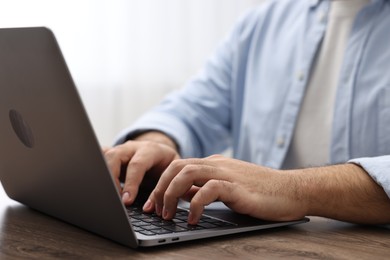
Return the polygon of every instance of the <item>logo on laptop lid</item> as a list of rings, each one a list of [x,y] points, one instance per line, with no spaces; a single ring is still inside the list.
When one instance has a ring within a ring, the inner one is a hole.
[[[9,115],[10,121],[14,131],[19,139],[25,146],[29,148],[33,148],[35,143],[34,140],[33,134],[30,127],[19,112],[13,109],[9,110]]]

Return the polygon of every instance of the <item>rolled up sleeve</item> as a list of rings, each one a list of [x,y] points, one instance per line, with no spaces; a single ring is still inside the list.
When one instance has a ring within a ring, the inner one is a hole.
[[[384,190],[389,198],[390,198],[390,154],[385,156],[374,157],[368,158],[362,158],[354,159],[349,161],[350,163],[354,163],[361,166],[373,179],[373,180],[381,186]]]

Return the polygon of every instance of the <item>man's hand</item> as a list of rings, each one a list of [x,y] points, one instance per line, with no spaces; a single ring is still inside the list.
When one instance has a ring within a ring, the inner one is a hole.
[[[266,220],[285,221],[299,219],[306,215],[311,215],[327,217],[345,221],[369,224],[390,224],[390,201],[383,189],[373,181],[361,167],[353,164],[346,164],[298,170],[283,171],[270,169],[253,164],[220,156],[213,156],[203,159],[186,159],[173,161],[162,175],[158,183],[145,204],[143,209],[147,212],[155,211],[166,219],[173,218],[179,198],[192,196],[188,224],[197,224],[205,205],[217,200],[224,202],[228,207],[237,212]]]
[[[122,189],[122,200],[127,206],[133,203],[138,194],[139,188],[146,174],[148,174],[146,184],[155,186],[161,174],[173,160],[180,158],[174,142],[167,136],[159,132],[148,132],[139,136],[133,141],[128,141],[125,143],[112,148],[104,149],[104,154],[109,168],[115,179],[116,184],[121,191]],[[124,181],[123,189],[121,188],[120,179]]]
[[[263,167],[242,161],[218,156],[212,156],[204,159],[186,159],[173,161],[161,177],[157,185],[144,206],[144,211],[151,212],[156,209],[162,209],[162,216],[166,219],[170,219],[175,215],[178,200],[189,193],[193,194],[190,206],[189,224],[197,224],[205,206],[217,200],[221,201],[236,212],[267,220],[293,220],[303,218],[307,211],[307,206],[301,198],[297,186],[297,180],[284,172]],[[194,187],[202,187],[194,194]]]

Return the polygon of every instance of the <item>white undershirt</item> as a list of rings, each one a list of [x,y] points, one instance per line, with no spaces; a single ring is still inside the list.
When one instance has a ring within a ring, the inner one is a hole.
[[[284,169],[324,165],[329,162],[329,154],[333,116],[333,110],[340,69],[343,59],[344,52],[353,23],[357,14],[370,0],[332,0],[330,4],[327,29],[320,49],[313,67],[313,71],[309,80],[305,95],[297,121],[292,141],[288,151],[286,159],[283,166]]]

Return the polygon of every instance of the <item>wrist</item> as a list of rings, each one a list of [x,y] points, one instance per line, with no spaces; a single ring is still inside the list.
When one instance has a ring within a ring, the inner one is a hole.
[[[295,182],[295,193],[297,198],[301,203],[304,210],[306,216],[318,216],[323,214],[323,208],[326,203],[326,200],[329,199],[328,187],[327,186],[326,176],[324,176],[323,168],[311,168],[295,170],[290,171],[296,181]]]
[[[169,146],[177,151],[179,150],[178,147],[178,146],[174,140],[170,137],[164,133],[159,131],[151,130],[153,131],[147,131],[140,134],[133,138],[132,139],[132,140],[139,141],[150,141],[162,144]]]
[[[287,171],[282,171],[283,179],[285,182],[284,186],[287,190],[286,196],[290,198],[295,205],[294,213],[297,214],[298,218],[305,216],[311,215],[312,208],[316,205],[313,200],[311,189],[311,184],[308,177],[309,177],[305,171],[301,170],[285,170]]]

